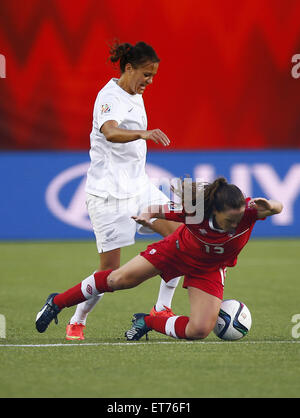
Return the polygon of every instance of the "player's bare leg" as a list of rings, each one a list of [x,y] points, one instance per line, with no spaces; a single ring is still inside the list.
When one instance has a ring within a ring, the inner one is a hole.
[[[193,287],[189,287],[188,290],[191,312],[190,310],[189,322],[188,322],[185,330],[186,338],[191,339],[201,339],[206,338],[213,329],[216,323],[222,301],[219,298],[201,290]]]
[[[91,312],[104,295],[100,294],[77,305],[75,312],[66,328],[66,340],[83,340],[84,336],[83,332],[85,327],[88,314]],[[157,301],[151,311],[151,315],[167,317],[173,316],[174,314],[171,309],[171,305],[174,293],[180,279],[180,277],[171,280],[167,283],[163,280],[161,280]],[[109,270],[115,270],[119,268],[120,264],[121,248],[116,249],[99,254],[100,258],[100,271]],[[171,235],[180,225],[178,222],[172,222],[159,219],[152,223],[153,230],[163,236]]]
[[[103,296],[103,293],[92,298],[77,305],[75,312],[66,328],[66,339],[69,340],[84,339],[83,331],[85,327],[88,314],[91,312]],[[180,277],[171,280],[167,285],[162,279],[160,286],[157,302],[151,311],[151,315],[157,315],[170,316],[174,315],[171,308],[172,299],[177,285],[180,279]],[[120,264],[121,248],[116,249],[99,254],[100,260],[100,267],[99,271],[108,270],[115,270],[119,268]],[[180,224],[163,220],[157,220],[153,222],[153,230],[163,236],[169,235],[177,229]]]
[[[36,319],[36,328],[39,332],[44,333],[54,318],[57,324],[57,316],[63,308],[74,306],[99,294],[106,292],[111,292],[118,290],[133,288],[149,278],[153,277],[160,273],[151,263],[142,256],[138,255],[123,266],[116,270],[108,270],[95,273],[61,294],[53,293],[48,297],[44,306],[38,313]]]
[[[196,288],[190,287],[188,289],[191,308],[190,316],[173,316],[168,318],[151,316],[144,313],[133,314],[132,327],[124,333],[128,340],[138,340],[144,336],[147,335],[150,330],[154,330],[158,332],[172,337],[178,339],[205,339],[214,327],[217,319],[221,303],[220,299]]]
[[[111,272],[107,279],[107,283],[111,290],[119,290],[132,288],[137,286],[148,279],[160,274],[159,270],[158,270],[146,259],[140,255],[138,255],[132,259],[118,269]]]

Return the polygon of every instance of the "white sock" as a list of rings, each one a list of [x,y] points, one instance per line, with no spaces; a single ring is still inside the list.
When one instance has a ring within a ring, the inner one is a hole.
[[[102,293],[87,300],[77,305],[76,310],[74,314],[70,320],[70,324],[72,324],[76,323],[86,325],[86,322],[88,314],[93,310],[96,305],[101,299],[103,297],[104,293]]]
[[[178,284],[181,277],[178,277],[171,280],[167,283],[163,280],[161,280],[160,288],[157,301],[155,305],[156,312],[157,311],[161,311],[165,309],[165,306],[169,308],[171,308],[172,301],[175,290]]]

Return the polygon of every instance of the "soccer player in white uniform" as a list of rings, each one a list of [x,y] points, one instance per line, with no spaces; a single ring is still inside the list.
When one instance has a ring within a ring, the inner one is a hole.
[[[119,63],[121,75],[119,79],[113,78],[100,90],[96,99],[93,116],[93,125],[90,137],[91,144],[90,153],[91,162],[87,175],[86,191],[87,195],[87,207],[95,235],[97,247],[100,257],[100,270],[117,269],[120,265],[121,248],[135,243],[135,231],[142,233],[156,232],[166,237],[176,230],[180,224],[153,218],[152,230],[147,230],[131,219],[151,204],[165,204],[170,199],[151,183],[145,171],[147,146],[146,141],[150,140],[167,147],[171,140],[159,129],[147,130],[147,118],[142,95],[147,87],[152,81],[157,72],[160,61],[152,47],[143,42],[139,42],[134,46],[127,43],[122,44],[116,43],[111,49],[110,62]],[[83,333],[88,315],[103,295],[97,295],[79,305],[67,326],[66,335],[67,340],[85,339]],[[151,315],[172,316],[171,301],[180,277],[165,283],[162,279],[157,301],[151,311]]]

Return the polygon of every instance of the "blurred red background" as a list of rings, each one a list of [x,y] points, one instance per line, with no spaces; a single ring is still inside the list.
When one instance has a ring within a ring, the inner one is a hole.
[[[300,52],[300,1],[262,0],[199,1],[187,0],[179,3],[168,0],[153,0],[149,3],[138,0],[79,0],[0,0],[0,53],[6,58],[6,78],[0,79],[0,149],[13,149],[83,150],[89,148],[89,135],[91,128],[93,104],[98,91],[111,77],[119,74],[108,62],[108,43],[113,37],[133,44],[142,39],[153,46],[161,59],[159,71],[152,86],[148,88],[144,96],[150,128],[160,128],[172,139],[171,149],[229,149],[300,148],[300,79],[291,77],[292,56]],[[148,148],[162,149],[151,143]]]

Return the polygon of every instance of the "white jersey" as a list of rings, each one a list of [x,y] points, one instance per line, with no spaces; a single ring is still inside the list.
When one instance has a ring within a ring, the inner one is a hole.
[[[147,118],[142,95],[138,94],[132,95],[123,90],[117,83],[118,79],[112,78],[98,93],[94,107],[93,118],[93,125],[90,137],[91,146],[90,151],[90,155],[91,163],[87,175],[86,191],[91,194],[102,197],[106,197],[110,194],[116,198],[126,198],[135,196],[141,193],[150,180],[145,172],[146,154],[147,150],[146,141],[142,139],[137,140],[126,143],[115,143],[107,141],[105,137],[100,131],[103,124],[109,120],[115,120],[121,128],[129,130],[147,130]]]

